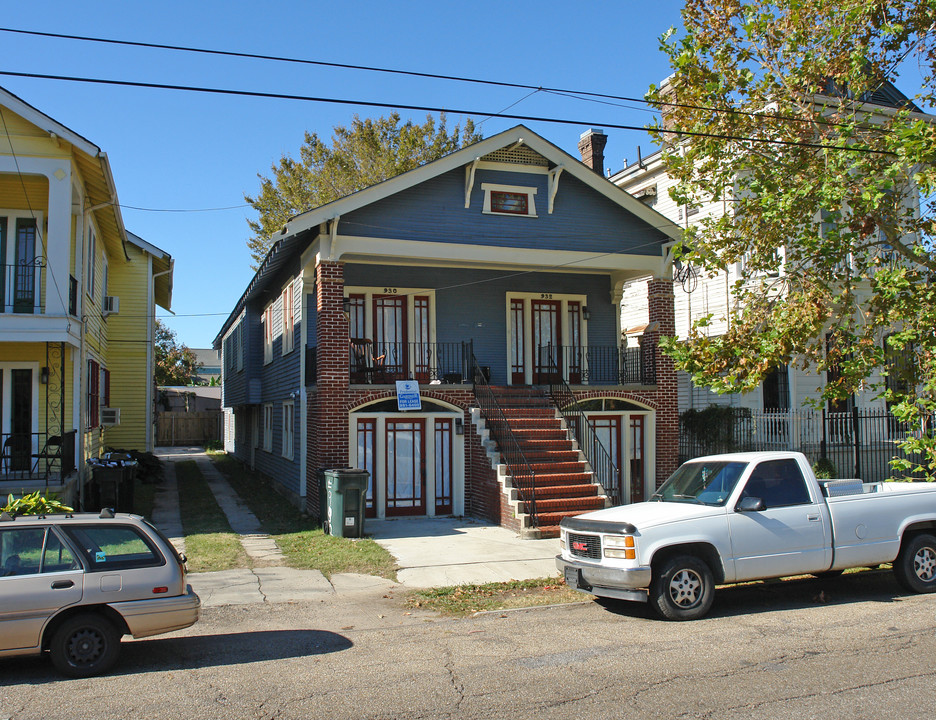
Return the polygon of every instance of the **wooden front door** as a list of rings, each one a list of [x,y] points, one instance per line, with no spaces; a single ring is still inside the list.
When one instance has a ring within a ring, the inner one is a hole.
[[[425,459],[425,419],[387,419],[385,435],[386,463],[385,484],[386,516],[422,515],[426,514]]]

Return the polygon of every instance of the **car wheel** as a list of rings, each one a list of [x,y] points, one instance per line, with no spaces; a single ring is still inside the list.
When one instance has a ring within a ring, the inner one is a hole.
[[[659,573],[655,573],[651,583],[649,601],[654,610],[666,619],[675,620],[694,620],[705,616],[710,609],[714,599],[714,578],[708,565],[698,557],[690,555],[672,557],[662,565]]]
[[[49,646],[51,659],[56,668],[64,674],[73,677],[87,677],[106,672],[115,662],[119,653],[120,634],[111,622],[101,615],[94,613],[84,613],[71,617],[56,629]]]
[[[900,585],[909,591],[919,593],[927,593],[936,591],[936,537],[928,534],[921,534],[913,537],[905,543],[893,565],[893,570]]]

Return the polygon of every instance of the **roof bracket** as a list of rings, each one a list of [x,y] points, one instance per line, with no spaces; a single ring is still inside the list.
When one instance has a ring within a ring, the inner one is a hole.
[[[465,196],[465,209],[470,208],[470,199],[474,181],[475,172],[480,161],[480,157],[476,157],[470,165],[465,166],[466,175]]]
[[[549,171],[548,178],[549,187],[548,190],[548,215],[553,213],[554,199],[558,189],[558,184],[559,178],[565,167],[561,165],[559,165]]]

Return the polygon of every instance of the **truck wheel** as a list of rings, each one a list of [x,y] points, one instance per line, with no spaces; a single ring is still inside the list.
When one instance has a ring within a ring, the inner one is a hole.
[[[928,534],[919,534],[906,542],[893,564],[893,570],[900,585],[909,591],[919,593],[927,593],[936,591],[936,537]]]
[[[666,619],[675,620],[694,620],[705,616],[710,609],[714,599],[714,578],[708,565],[698,557],[690,555],[682,555],[671,558],[662,565],[659,573],[655,573],[650,587],[649,600],[653,609]]]
[[[109,620],[97,613],[83,613],[68,619],[54,632],[49,648],[52,662],[59,671],[71,677],[88,677],[105,672],[114,664],[119,653],[120,634]]]

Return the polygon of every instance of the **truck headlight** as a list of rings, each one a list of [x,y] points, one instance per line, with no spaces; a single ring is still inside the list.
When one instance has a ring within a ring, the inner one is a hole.
[[[603,536],[604,556],[609,558],[628,559],[636,559],[636,545],[634,536],[629,535],[625,536]]]

